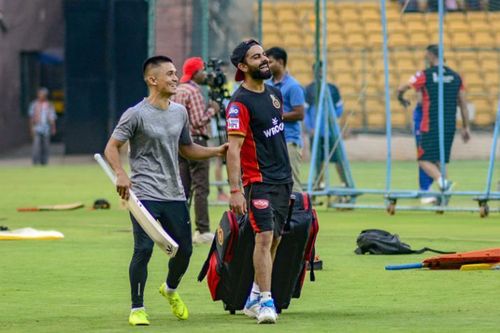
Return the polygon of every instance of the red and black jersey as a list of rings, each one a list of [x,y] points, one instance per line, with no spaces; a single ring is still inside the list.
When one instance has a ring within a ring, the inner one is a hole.
[[[421,132],[429,132],[438,133],[438,66],[433,66],[423,71],[417,72],[410,80],[410,85],[416,90],[422,92],[422,119],[420,127]],[[444,108],[443,112],[444,118],[445,131],[450,132],[454,132],[456,127],[456,120],[457,104],[460,91],[464,89],[463,81],[457,72],[445,66],[443,69],[443,84]]]
[[[226,126],[228,135],[239,135],[245,137],[240,154],[242,174],[242,181],[244,186],[256,182],[261,182],[273,184],[283,184],[292,182],[291,171],[284,131],[284,124],[282,118],[282,97],[279,89],[265,85],[265,91],[261,93],[252,92],[240,86],[233,95],[226,111]]]

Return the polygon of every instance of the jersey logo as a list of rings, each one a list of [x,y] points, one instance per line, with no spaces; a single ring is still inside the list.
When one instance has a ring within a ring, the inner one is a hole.
[[[231,106],[229,110],[228,115],[230,117],[237,117],[239,114],[240,110],[238,106],[236,105],[231,105]]]
[[[252,202],[253,206],[258,209],[265,209],[269,207],[269,201],[265,199],[253,199]]]
[[[227,122],[227,129],[230,130],[239,130],[240,128],[240,120],[237,118],[229,118]]]
[[[280,109],[281,107],[281,103],[277,97],[275,95],[271,94],[270,93],[270,98],[271,96],[273,106],[277,109]]]
[[[283,131],[284,129],[284,124],[283,122],[279,122],[279,120],[277,117],[273,117],[275,118],[272,118],[272,127],[265,130],[263,132],[266,138],[269,138]]]
[[[223,245],[224,237],[224,233],[223,229],[219,227],[217,230],[217,241],[221,247]]]
[[[443,83],[449,83],[453,82],[454,78],[452,75],[443,75]],[[439,82],[439,78],[437,73],[433,73],[433,81],[434,83],[438,83]]]

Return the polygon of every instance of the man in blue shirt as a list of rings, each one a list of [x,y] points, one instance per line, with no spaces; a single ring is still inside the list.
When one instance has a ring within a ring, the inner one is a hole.
[[[301,134],[301,126],[300,122],[304,117],[305,97],[303,88],[296,79],[291,76],[286,69],[287,61],[287,53],[283,48],[277,47],[272,47],[266,51],[269,61],[269,66],[273,77],[266,83],[280,89],[283,99],[283,118],[285,126],[285,134],[290,162],[292,169],[293,183],[293,192],[302,192],[302,185],[300,179],[300,167],[302,160],[302,150],[303,144]]]
[[[306,133],[308,134],[311,148],[312,149],[314,134],[316,130],[315,128],[316,116],[316,109],[315,105],[317,96],[317,87],[315,82],[313,80],[306,88],[306,103],[307,107],[304,121]],[[335,109],[335,113],[338,120],[342,116],[344,109],[344,105],[338,88],[334,84],[326,83],[331,96]],[[324,143],[324,122],[320,121],[320,126],[317,130],[319,131],[319,140],[317,156],[315,166],[315,174],[318,175],[321,171],[322,165],[325,160],[323,147]],[[340,180],[343,184],[347,184],[340,165],[334,152],[330,158],[330,162],[335,163]],[[336,143],[333,135],[328,136],[330,150],[334,147]],[[329,133],[333,133],[333,125],[330,121],[329,126]],[[320,68],[322,67],[322,63],[320,61]],[[323,184],[318,187],[323,187]]]

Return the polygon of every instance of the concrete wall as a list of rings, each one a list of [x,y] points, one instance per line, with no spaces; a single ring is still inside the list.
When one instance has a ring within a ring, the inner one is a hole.
[[[0,10],[3,15],[3,20],[8,30],[4,33],[0,29],[0,149],[0,153],[30,141],[26,117],[21,116],[20,103],[20,51],[37,51],[63,47],[64,24],[62,10],[62,0],[0,0]]]
[[[192,18],[192,0],[157,0],[156,27],[156,54],[169,56],[173,59],[179,73],[181,72],[183,61],[189,55],[191,50]]]

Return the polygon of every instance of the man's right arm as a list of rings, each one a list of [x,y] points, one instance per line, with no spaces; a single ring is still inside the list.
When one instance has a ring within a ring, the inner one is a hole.
[[[404,98],[404,94],[409,90],[413,88],[417,91],[421,90],[424,86],[426,82],[426,77],[424,73],[420,71],[410,78],[409,82],[403,84],[398,88],[397,92],[397,96],[398,100],[403,107],[406,108],[411,105],[410,101]]]
[[[409,107],[410,105],[410,101],[404,98],[404,94],[407,93],[405,92],[411,89],[411,86],[407,83],[405,83],[398,87],[397,92],[397,97],[400,104],[405,108]]]
[[[227,152],[226,159],[229,184],[230,184],[230,207],[235,214],[240,215],[245,214],[247,210],[246,203],[241,186],[241,168],[240,153],[245,137],[238,135],[229,135],[228,140],[229,146]]]
[[[116,175],[116,188],[118,193],[122,199],[127,200],[129,196],[129,190],[131,186],[130,180],[121,163],[119,151],[123,144],[133,136],[136,130],[138,122],[136,112],[130,109],[123,113],[114,131],[105,148],[105,156]]]
[[[106,146],[104,154],[108,162],[115,173],[117,178],[116,181],[116,189],[121,198],[128,201],[129,195],[129,190],[131,186],[130,180],[126,172],[123,168],[121,163],[119,150],[125,142],[120,141],[111,137]]]

